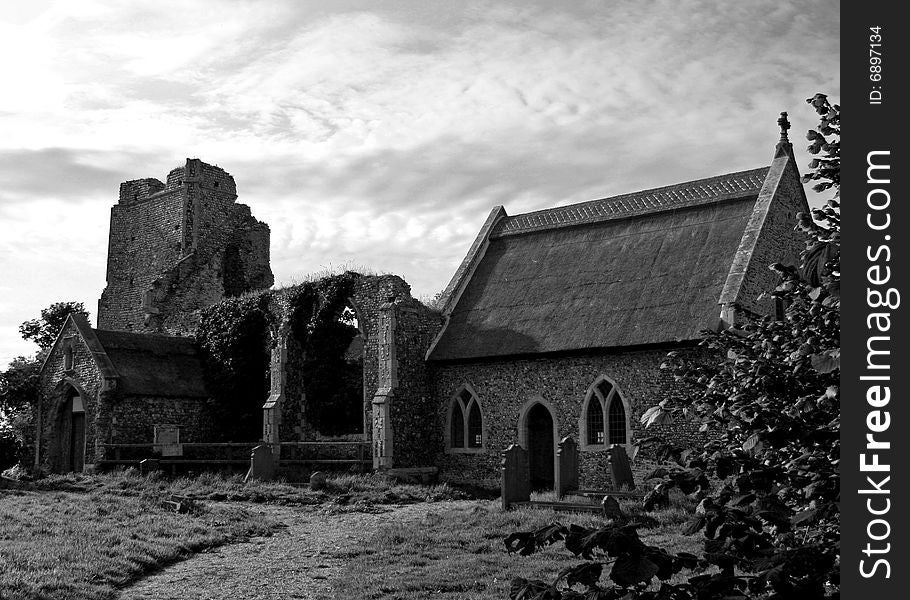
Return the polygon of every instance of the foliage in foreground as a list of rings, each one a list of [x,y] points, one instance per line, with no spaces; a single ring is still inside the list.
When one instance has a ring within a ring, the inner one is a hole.
[[[516,600],[546,599],[635,600],[713,600],[743,598],[810,600],[838,597],[840,413],[839,378],[840,344],[840,263],[839,152],[840,108],[821,93],[807,100],[820,116],[819,129],[808,132],[810,154],[816,155],[803,182],[816,181],[815,191],[835,190],[825,207],[799,216],[796,226],[808,236],[799,269],[775,264],[782,281],[772,295],[787,307],[784,318],[760,318],[731,331],[707,332],[702,344],[722,358],[714,364],[672,352],[662,367],[696,391],[686,396],[667,399],[643,414],[643,425],[665,424],[675,419],[695,419],[712,438],[694,451],[661,443],[657,454],[672,461],[651,475],[662,480],[645,498],[646,509],[664,504],[672,488],[703,497],[686,533],[705,532],[703,556],[675,553],[641,543],[634,526],[588,529],[556,524],[536,531],[515,533],[506,540],[508,548],[527,555],[562,539],[570,552],[590,561],[562,571],[554,582],[515,579],[510,597]],[[679,584],[667,581],[683,570],[704,571]],[[613,586],[601,587],[600,580],[607,563]],[[721,482],[709,496],[709,477]]]

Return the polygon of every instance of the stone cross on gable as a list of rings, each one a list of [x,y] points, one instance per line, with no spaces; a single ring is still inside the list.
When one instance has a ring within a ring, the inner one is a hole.
[[[788,142],[788,136],[787,132],[791,127],[788,117],[787,112],[781,112],[780,117],[777,122],[780,128],[780,142]]]

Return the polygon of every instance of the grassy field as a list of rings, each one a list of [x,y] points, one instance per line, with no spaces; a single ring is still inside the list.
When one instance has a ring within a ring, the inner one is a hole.
[[[90,600],[114,598],[118,587],[198,551],[255,535],[267,534],[278,525],[246,504],[234,504],[229,501],[272,502],[287,505],[311,505],[329,503],[340,510],[362,510],[373,504],[419,502],[464,497],[463,493],[446,486],[424,486],[404,484],[369,475],[346,475],[329,478],[325,490],[313,491],[281,483],[243,482],[241,478],[206,474],[198,477],[169,480],[157,477],[144,478],[130,472],[107,475],[70,475],[45,478],[20,489],[0,490],[0,600],[77,598]],[[172,494],[202,499],[200,510],[180,515],[161,506]]]
[[[525,509],[503,512],[496,501],[480,501],[472,504],[431,510],[420,522],[390,523],[382,527],[370,543],[351,553],[346,573],[337,584],[336,598],[412,600],[429,598],[459,600],[500,600],[508,597],[509,584],[513,577],[553,580],[563,568],[583,561],[575,558],[559,543],[531,556],[509,555],[505,550],[503,539],[512,531],[529,531],[556,521],[591,526],[603,525],[603,520],[593,515],[556,513],[549,510]],[[678,504],[668,509],[652,514],[660,523],[660,527],[639,530],[644,543],[660,546],[672,552],[698,552],[701,547],[701,536],[686,537],[679,533],[694,507]],[[630,504],[623,509],[634,512]]]
[[[340,511],[369,511],[372,505],[469,499],[466,493],[445,485],[427,486],[404,484],[374,475],[342,475],[329,479],[324,490],[315,491],[282,483],[243,482],[240,478],[209,475],[171,480],[154,476],[145,478],[129,472],[110,475],[70,475],[45,478],[20,489],[0,490],[0,600],[76,598],[107,600],[114,598],[119,588],[144,575],[204,549],[274,531],[281,524],[256,510],[255,502],[305,507],[317,505]],[[603,522],[593,515],[570,515],[528,508],[503,513],[496,500],[480,499],[469,502],[429,504],[417,521],[397,522],[392,519],[380,526],[369,543],[344,549],[347,570],[337,584],[336,598],[415,600],[429,597],[456,600],[507,598],[512,577],[551,579],[564,567],[578,562],[559,544],[530,557],[509,556],[502,541],[511,531],[529,531],[555,521],[591,526]],[[639,532],[644,540],[672,551],[699,551],[701,536],[685,537],[679,533],[694,507],[679,500],[672,508],[654,514],[661,526]],[[201,499],[201,509],[182,515],[166,509],[161,502],[173,494]],[[635,514],[634,503],[627,502],[623,510]]]
[[[315,505],[330,502],[342,505],[402,504],[450,499],[465,499],[473,497],[465,492],[444,484],[430,486],[404,483],[376,474],[337,474],[328,478],[324,490],[310,490],[308,486],[294,486],[281,481],[269,482],[254,481],[244,482],[241,475],[227,476],[215,473],[203,473],[196,476],[171,479],[154,474],[140,478],[134,469],[110,474],[89,476],[79,474],[53,475],[34,482],[30,487],[37,490],[81,492],[106,491],[123,495],[155,495],[174,494],[188,496],[199,500],[265,502],[287,505]]]
[[[114,598],[116,588],[141,575],[200,550],[252,535],[268,534],[275,523],[241,506],[207,506],[195,513],[179,514],[165,510],[152,495],[125,496],[108,490],[98,490],[86,493],[70,492],[0,491],[0,599],[38,599],[81,598],[95,600]]]

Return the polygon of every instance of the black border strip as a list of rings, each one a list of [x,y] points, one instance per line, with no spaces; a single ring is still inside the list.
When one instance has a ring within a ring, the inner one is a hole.
[[[842,425],[841,486],[841,592],[843,598],[895,599],[909,597],[910,574],[907,547],[910,541],[906,515],[910,509],[907,441],[910,436],[910,416],[907,409],[910,373],[907,346],[910,342],[905,307],[871,307],[878,301],[874,291],[898,290],[910,303],[908,238],[910,234],[910,212],[907,208],[906,129],[908,103],[905,89],[908,23],[899,16],[899,2],[846,2],[842,5],[841,67],[843,119],[841,188],[842,208],[842,359],[841,382]],[[877,355],[876,362],[890,367],[871,371],[867,365],[869,337],[883,336],[872,344],[877,349],[890,351],[890,355]],[[866,395],[875,384],[890,387],[890,402],[873,407]],[[890,442],[890,449],[867,449],[867,433],[881,426],[886,410],[891,424],[883,431],[873,433],[875,441]],[[885,333],[867,325],[871,313],[889,313],[890,329]],[[861,461],[874,462],[876,453],[878,462],[889,465],[889,471],[861,471]],[[876,165],[890,164],[890,170],[876,169],[867,177],[867,162],[871,152]],[[885,283],[870,283],[869,277],[882,278],[890,266],[890,279]],[[880,227],[890,217],[890,226],[881,230],[872,229],[867,218]],[[888,380],[861,379],[870,375],[888,375]],[[867,205],[867,196],[876,204],[886,208],[874,209]],[[881,80],[875,81],[876,66],[881,66]],[[881,65],[869,59],[880,55]],[[877,487],[888,491],[875,493]]]

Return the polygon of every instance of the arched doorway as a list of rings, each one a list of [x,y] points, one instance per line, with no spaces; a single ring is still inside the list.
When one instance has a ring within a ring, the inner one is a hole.
[[[532,490],[551,490],[554,486],[554,422],[551,414],[547,407],[540,403],[536,403],[529,410],[526,416],[526,424],[529,464],[530,485]]]
[[[56,446],[59,459],[54,462],[59,466],[55,467],[63,472],[80,472],[84,469],[86,432],[85,431],[86,423],[83,399],[78,390],[68,385],[60,402],[56,422],[57,439]]]

